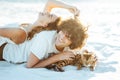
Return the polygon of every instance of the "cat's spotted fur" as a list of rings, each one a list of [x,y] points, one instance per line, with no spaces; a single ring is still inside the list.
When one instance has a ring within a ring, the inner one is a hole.
[[[63,72],[64,71],[62,67],[69,65],[77,66],[77,70],[79,70],[83,67],[89,67],[92,72],[94,69],[95,69],[97,61],[97,57],[96,56],[93,52],[89,52],[86,50],[84,51],[80,54],[76,54],[75,57],[72,58],[72,60],[62,60],[48,66],[45,68],[56,70],[54,71],[59,71]]]

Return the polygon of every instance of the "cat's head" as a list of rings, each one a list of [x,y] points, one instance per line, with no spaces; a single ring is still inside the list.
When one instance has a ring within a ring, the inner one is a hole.
[[[88,67],[92,66],[96,61],[97,59],[96,60],[96,55],[92,52],[84,51],[81,55],[82,63],[83,61],[83,66]]]

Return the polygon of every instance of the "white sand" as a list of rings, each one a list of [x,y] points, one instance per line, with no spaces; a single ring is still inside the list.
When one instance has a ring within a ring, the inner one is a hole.
[[[98,2],[100,3],[94,2],[96,3],[90,2],[78,2],[73,4],[73,5],[77,5],[81,12],[80,18],[81,20],[84,24],[88,24],[90,25],[89,30],[89,36],[87,44],[87,46],[94,50],[99,58],[99,62],[96,68],[93,72],[88,69],[89,68],[84,68],[81,70],[76,70],[76,67],[70,66],[64,67],[65,71],[66,72],[57,72],[48,70],[44,68],[33,69],[29,69],[25,68],[25,64],[18,64],[20,65],[12,64],[8,63],[4,61],[0,61],[0,80],[101,80],[120,80],[120,57],[119,59],[120,53],[120,9],[119,2],[115,3],[116,2],[110,2],[109,4],[109,0],[106,2]],[[9,27],[14,26],[16,25],[14,24],[19,24],[24,22],[33,23],[37,17],[39,11],[42,11],[42,9],[44,6],[44,4],[40,3],[14,3],[0,2],[0,25],[3,26],[12,25]],[[61,10],[59,13],[59,10],[56,10],[52,12],[54,12],[58,14],[59,15],[60,13],[64,15],[62,16],[66,16],[68,12],[67,11],[62,13]]]

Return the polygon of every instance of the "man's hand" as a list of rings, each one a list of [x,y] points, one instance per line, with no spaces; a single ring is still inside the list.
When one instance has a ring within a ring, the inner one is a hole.
[[[76,56],[72,53],[74,52],[66,51],[58,54],[59,56],[59,60],[65,60],[66,59],[71,60],[73,59],[71,58]]]

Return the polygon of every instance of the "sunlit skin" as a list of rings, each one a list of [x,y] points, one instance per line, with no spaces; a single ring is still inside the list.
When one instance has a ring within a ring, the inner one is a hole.
[[[58,17],[56,15],[48,13],[42,13],[40,12],[38,16],[38,18],[34,23],[32,26],[32,28],[35,26],[41,26],[45,27],[49,24],[48,23],[54,22]]]
[[[55,44],[57,48],[62,48],[67,47],[72,43],[70,39],[67,35],[68,34],[62,31],[60,31],[57,35],[56,39]]]

